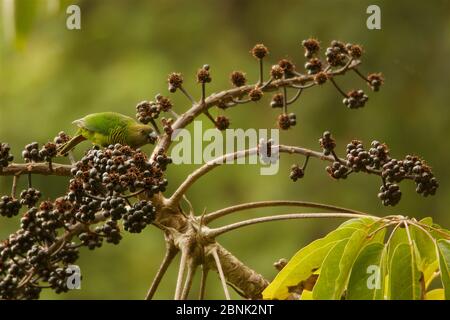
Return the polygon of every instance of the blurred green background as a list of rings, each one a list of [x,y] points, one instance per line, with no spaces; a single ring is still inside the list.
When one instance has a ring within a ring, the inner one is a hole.
[[[429,216],[445,227],[449,228],[450,182],[448,132],[450,124],[450,1],[436,0],[432,4],[421,1],[231,1],[117,1],[1,0],[0,141],[9,142],[18,161],[24,145],[32,141],[43,143],[53,138],[59,131],[74,132],[71,121],[92,112],[117,111],[134,116],[136,102],[153,98],[156,93],[167,94],[166,76],[172,71],[183,72],[188,90],[198,96],[199,88],[195,81],[195,71],[205,63],[210,64],[213,80],[207,92],[217,91],[229,87],[229,73],[234,70],[245,70],[251,80],[257,77],[257,64],[248,52],[254,44],[262,42],[270,48],[269,65],[284,57],[292,58],[302,70],[304,62],[301,40],[313,36],[321,40],[324,48],[333,39],[362,44],[366,50],[360,70],[366,73],[381,70],[386,80],[380,92],[374,94],[353,72],[337,80],[344,89],[361,88],[370,94],[369,102],[364,109],[349,110],[341,102],[341,98],[331,85],[308,90],[291,109],[298,117],[298,126],[280,135],[282,143],[318,149],[318,139],[324,130],[332,131],[338,143],[337,151],[343,156],[347,141],[357,137],[369,145],[372,138],[387,142],[393,157],[400,158],[409,153],[422,155],[432,167],[441,184],[436,197],[424,198],[415,193],[413,183],[402,182],[403,200],[394,208],[384,208],[376,196],[380,183],[377,177],[360,174],[343,181],[333,181],[326,175],[324,162],[311,161],[304,179],[294,184],[288,177],[290,164],[304,160],[290,155],[282,157],[280,172],[275,176],[260,176],[258,166],[226,166],[216,170],[191,189],[188,195],[197,213],[213,210],[241,202],[269,199],[293,199],[321,202],[348,207],[380,215],[402,214],[419,218]],[[82,288],[59,296],[45,290],[42,298],[59,299],[142,299],[164,253],[163,235],[153,227],[138,235],[125,234],[123,242],[118,246],[107,245],[95,251],[82,250],[79,262],[83,277]],[[340,222],[331,220],[311,221],[304,220],[252,226],[224,235],[220,242],[249,265],[271,280],[276,273],[272,263],[282,257],[290,258],[300,247],[328,232]],[[273,128],[279,110],[271,110],[267,98],[261,102],[226,110],[234,128]],[[55,198],[67,187],[67,178],[35,177],[34,182],[48,198]],[[66,7],[74,3],[81,7],[81,30],[66,30]],[[168,170],[169,194],[195,166],[173,166]],[[371,3],[381,6],[382,30],[368,30],[366,9]],[[171,268],[156,297],[163,299],[172,298],[176,279],[176,262]],[[224,298],[218,277],[211,273],[206,298]],[[216,223],[221,224],[260,214],[288,212],[282,209],[244,212]],[[0,238],[4,238],[18,227],[18,219],[8,220],[0,219]],[[189,107],[182,95],[174,94],[175,111],[181,113]],[[1,194],[9,193],[11,177],[0,177]],[[89,146],[86,142],[77,151],[78,156]]]

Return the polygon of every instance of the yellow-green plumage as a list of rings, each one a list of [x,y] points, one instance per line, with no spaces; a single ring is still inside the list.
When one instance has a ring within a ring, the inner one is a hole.
[[[103,112],[88,115],[83,118],[73,121],[79,128],[76,134],[72,139],[59,149],[59,154],[65,154],[72,149],[79,143],[85,140],[89,140],[96,145],[105,146],[118,143],[136,148],[140,147],[151,142],[149,135],[153,133],[153,129],[147,125],[140,124],[130,117],[114,112]]]

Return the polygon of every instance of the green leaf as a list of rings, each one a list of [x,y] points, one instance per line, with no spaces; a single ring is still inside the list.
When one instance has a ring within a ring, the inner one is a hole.
[[[295,286],[309,278],[314,271],[321,267],[323,261],[330,251],[336,244],[345,239],[349,239],[353,233],[361,228],[368,228],[375,220],[371,218],[365,218],[361,219],[354,219],[347,221],[326,236],[311,243],[297,252],[289,262],[278,274],[269,286],[263,291],[263,299],[286,299],[289,295],[289,288]]]
[[[417,266],[417,250],[414,241],[411,245],[407,243],[401,243],[393,250],[392,259],[390,264],[389,277],[389,299],[396,300],[418,300],[422,298],[422,287],[423,275],[419,270]]]
[[[332,249],[322,265],[321,272],[313,291],[313,297],[316,299],[341,299],[349,279],[352,267],[361,249],[365,244],[375,242],[380,242],[384,237],[385,230],[380,230],[371,238],[367,237],[371,232],[377,230],[381,224],[372,220],[361,220],[360,229],[354,232],[342,250],[338,245]]]
[[[382,243],[376,242],[367,245],[361,250],[353,266],[347,288],[347,292],[346,299],[351,300],[379,300],[384,299],[384,286],[385,272],[384,261],[387,255],[387,249]]]
[[[441,276],[441,280],[444,288],[445,294],[445,299],[450,300],[450,240],[440,239],[437,243],[439,254],[439,260]]]
[[[425,273],[425,272],[429,273],[430,271],[429,267],[435,263],[437,259],[436,251],[436,247],[434,241],[421,229],[413,225],[412,225],[410,229],[411,233],[411,237],[413,238],[417,247],[419,253],[418,262],[418,266],[421,271]],[[420,222],[430,225],[432,224],[431,218],[426,220],[422,219]]]
[[[314,287],[313,292],[313,299],[316,300],[334,299],[335,290],[336,284],[336,279],[339,275],[339,268],[337,267],[339,264],[346,247],[350,239],[345,239],[338,242],[330,251],[323,262],[320,273],[319,277]]]
[[[444,291],[444,289],[440,288],[429,291],[429,292],[426,293],[425,300],[445,300]]]

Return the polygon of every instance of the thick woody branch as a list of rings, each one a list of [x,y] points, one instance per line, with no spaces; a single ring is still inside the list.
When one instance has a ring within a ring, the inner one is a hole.
[[[28,173],[35,174],[48,175],[65,176],[69,176],[71,175],[70,171],[73,165],[68,165],[56,163],[52,163],[52,165],[50,168],[48,163],[30,163],[24,164],[12,163],[0,171],[0,176],[20,175],[25,174],[30,174]]]

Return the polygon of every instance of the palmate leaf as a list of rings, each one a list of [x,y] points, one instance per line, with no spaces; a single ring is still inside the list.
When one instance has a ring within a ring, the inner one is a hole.
[[[290,288],[294,288],[310,277],[313,272],[321,267],[329,252],[342,241],[348,241],[356,231],[363,230],[370,230],[374,225],[375,220],[371,218],[365,218],[361,219],[353,219],[345,222],[335,230],[329,233],[326,237],[316,240],[296,253],[286,266],[280,272],[269,286],[263,291],[263,299],[286,299],[290,293]]]
[[[437,243],[439,255],[439,263],[440,267],[441,279],[444,289],[445,300],[450,300],[450,240],[440,239]]]
[[[394,300],[417,300],[422,299],[424,294],[423,275],[418,268],[417,263],[417,248],[413,240],[412,244],[405,243],[401,243],[397,245],[392,254],[392,259],[390,263],[389,274],[389,285],[388,298]]]
[[[361,250],[353,266],[347,289],[346,299],[353,300],[380,300],[384,299],[385,266],[385,261],[387,258],[387,248],[381,242],[375,242],[367,245]]]
[[[356,230],[350,238],[343,240],[336,245],[328,254],[322,265],[320,274],[316,284],[313,290],[313,299],[340,299],[345,288],[347,278],[350,270],[361,247],[367,236],[367,232],[362,230]]]

